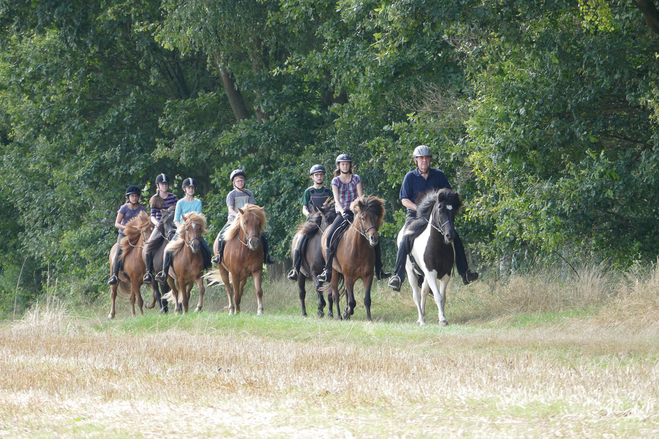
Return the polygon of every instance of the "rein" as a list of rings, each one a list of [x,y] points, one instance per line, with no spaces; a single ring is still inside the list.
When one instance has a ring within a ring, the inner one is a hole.
[[[352,228],[365,238],[368,242],[369,238],[366,234],[370,230],[376,227],[373,225],[368,228],[369,229],[364,230],[363,224],[363,220],[360,215],[360,223],[362,230],[363,231],[358,230],[354,225],[354,222],[352,222],[346,219],[346,220],[352,227]]]
[[[144,246],[134,245],[131,243],[129,238],[126,234],[125,237],[129,245],[134,248],[144,248]],[[144,230],[140,233],[142,233],[143,242],[146,242],[147,239],[145,234],[145,230]],[[139,237],[138,240],[139,242]]]
[[[200,242],[200,239],[196,237],[193,237],[193,238],[189,240],[185,240],[185,245],[190,248],[192,249],[192,244],[195,240],[199,242]],[[189,232],[187,227],[185,230],[185,236],[187,237]]]
[[[245,241],[249,241],[250,238],[259,238],[259,236],[257,235],[247,235],[243,227],[242,222],[241,225],[241,229],[245,235],[245,240],[244,242],[240,237],[240,233],[237,234],[238,239],[244,246],[249,248],[249,246]]]

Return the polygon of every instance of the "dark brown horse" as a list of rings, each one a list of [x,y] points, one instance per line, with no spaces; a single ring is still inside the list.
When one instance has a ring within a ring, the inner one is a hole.
[[[172,264],[168,271],[167,281],[172,290],[163,297],[175,304],[175,312],[188,312],[190,295],[193,285],[197,285],[199,292],[199,300],[195,312],[201,311],[203,304],[203,299],[205,288],[202,276],[204,269],[203,256],[201,250],[201,239],[206,230],[206,219],[204,215],[194,212],[182,216],[183,222],[177,231],[178,239],[171,241],[164,250],[172,253]]]
[[[263,314],[262,288],[263,250],[261,243],[261,234],[266,225],[266,217],[263,208],[252,204],[247,204],[242,208],[238,209],[239,214],[228,228],[224,231],[224,238],[225,244],[223,254],[223,259],[218,268],[210,278],[216,280],[218,273],[225,286],[229,302],[229,314],[232,315],[240,312],[240,304],[246,282],[249,277],[253,277],[258,305],[258,315]],[[214,244],[213,253],[218,254],[218,240],[216,239]]]
[[[330,316],[332,307],[332,302],[336,302],[337,315],[341,318],[338,287],[339,279],[338,273],[342,273],[345,283],[347,302],[343,318],[348,319],[353,314],[356,303],[354,296],[354,284],[358,279],[362,279],[365,291],[364,300],[368,321],[371,321],[371,300],[370,291],[374,275],[375,252],[374,247],[379,243],[378,229],[382,225],[385,211],[384,206],[384,200],[373,196],[362,196],[353,201],[350,207],[354,215],[354,220],[349,226],[339,242],[335,255],[331,284],[322,288],[331,290],[332,296],[329,300]],[[323,233],[322,242],[326,242],[326,237],[328,230]],[[323,245],[323,257],[326,250]]]
[[[142,212],[127,223],[124,232],[125,238],[121,241],[122,253],[120,257],[123,264],[123,270],[120,270],[117,284],[111,286],[111,309],[108,318],[113,319],[116,311],[115,304],[117,294],[130,299],[132,310],[132,315],[136,316],[135,307],[136,300],[140,311],[143,316],[143,301],[140,292],[146,267],[142,259],[141,252],[144,243],[148,238],[154,227],[146,213]],[[110,252],[110,267],[111,273],[115,253],[119,245],[115,243]],[[154,290],[154,298],[150,307],[154,306],[156,298]]]
[[[166,246],[170,241],[176,231],[176,227],[174,223],[175,206],[172,206],[163,213],[161,219],[155,227],[158,235],[152,236],[145,246],[142,252],[143,259],[146,264],[146,253],[149,252],[153,254],[153,267],[155,273],[161,271],[163,266],[164,250]],[[156,302],[159,303],[161,313],[168,313],[168,301],[162,298],[170,289],[169,285],[153,281],[151,284],[156,298]],[[151,303],[151,306],[147,305],[147,308],[151,308],[155,305]]]
[[[306,294],[305,283],[308,279],[314,283],[318,298],[318,310],[317,315],[323,318],[326,304],[323,293],[320,289],[322,283],[317,279],[317,275],[322,272],[325,267],[325,263],[321,248],[321,236],[328,226],[332,224],[336,216],[335,203],[333,199],[328,199],[323,205],[317,207],[318,212],[313,214],[308,221],[299,226],[295,235],[293,238],[291,256],[293,259],[293,251],[298,247],[299,242],[304,235],[308,238],[306,249],[301,255],[302,261],[297,281],[303,317],[307,315],[305,303]]]

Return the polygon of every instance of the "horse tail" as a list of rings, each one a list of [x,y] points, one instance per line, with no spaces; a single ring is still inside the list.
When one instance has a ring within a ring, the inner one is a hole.
[[[212,282],[217,282],[220,286],[224,285],[219,269],[215,268],[202,276],[202,278],[206,278],[210,284],[211,281]],[[229,272],[229,277],[231,276]]]
[[[162,294],[161,300],[167,300],[170,304],[175,305],[176,303],[173,295],[173,291],[171,289],[170,291],[163,295]]]
[[[131,294],[131,287],[128,283],[121,281],[119,281],[117,285],[117,295],[121,297],[126,299],[130,298]]]

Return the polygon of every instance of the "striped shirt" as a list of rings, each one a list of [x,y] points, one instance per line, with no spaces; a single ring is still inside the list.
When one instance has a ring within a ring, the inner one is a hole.
[[[159,209],[152,206],[151,209],[151,216],[155,218],[159,222],[162,216],[162,212],[167,210],[168,208],[177,204],[177,197],[173,193],[169,193],[169,194],[163,201],[163,206]]]
[[[336,177],[331,181],[332,186],[337,186],[339,193],[339,201],[341,206],[344,210],[349,210],[351,203],[358,197],[357,190],[357,185],[361,182],[361,178],[357,175],[353,174],[349,183],[343,183],[340,179],[340,177]],[[338,203],[335,211],[339,212]]]

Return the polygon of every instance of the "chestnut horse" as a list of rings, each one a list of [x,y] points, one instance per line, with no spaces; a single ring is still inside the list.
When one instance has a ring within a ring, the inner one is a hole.
[[[204,269],[203,256],[201,250],[201,239],[206,230],[206,218],[203,214],[192,212],[182,216],[183,222],[177,230],[178,238],[172,241],[166,246],[165,251],[172,253],[172,263],[167,274],[167,281],[172,290],[163,297],[175,305],[175,312],[188,312],[189,300],[193,284],[197,285],[199,292],[199,300],[195,312],[201,311],[203,304],[203,299],[205,288],[202,276]]]
[[[298,247],[299,242],[304,235],[308,237],[306,249],[301,255],[302,261],[299,272],[297,281],[298,289],[302,310],[302,315],[307,316],[305,301],[306,296],[305,283],[308,279],[314,283],[318,298],[318,309],[317,313],[318,317],[323,317],[326,304],[323,293],[320,289],[322,283],[317,279],[317,275],[322,272],[325,267],[325,263],[322,252],[321,236],[328,226],[333,223],[336,216],[335,203],[333,199],[328,199],[323,205],[317,207],[318,212],[310,216],[309,220],[299,226],[292,242],[291,257],[293,258],[294,249]]]
[[[229,302],[229,314],[233,315],[240,312],[240,304],[245,285],[249,277],[253,277],[258,305],[258,315],[263,314],[262,288],[263,250],[261,243],[261,234],[266,225],[266,217],[263,208],[256,205],[248,204],[238,210],[239,214],[224,232],[223,237],[225,243],[222,261],[210,279],[216,279],[218,273],[225,286]],[[214,244],[213,253],[218,254],[218,240],[216,239]]]
[[[120,257],[123,264],[123,269],[119,271],[118,281],[117,284],[111,286],[111,309],[108,318],[113,319],[116,311],[115,304],[117,294],[130,299],[132,310],[132,315],[136,316],[135,307],[136,299],[141,314],[143,315],[143,300],[140,293],[140,289],[143,283],[142,278],[146,271],[146,266],[142,259],[141,251],[143,244],[148,238],[154,227],[146,213],[141,212],[138,216],[130,220],[126,225],[124,232],[125,238],[121,241],[122,253]],[[115,243],[112,248],[110,254],[110,268],[111,272],[114,259],[114,255],[119,245]],[[151,308],[155,305],[156,299],[155,289],[154,291],[153,302],[146,308]]]
[[[354,219],[340,239],[335,255],[330,285],[323,287],[322,290],[330,290],[333,296],[329,300],[329,315],[332,315],[332,302],[336,302],[337,315],[341,318],[338,287],[339,277],[338,273],[342,273],[345,283],[347,303],[343,317],[348,320],[353,313],[356,303],[354,296],[354,284],[358,279],[362,279],[365,291],[364,300],[368,321],[372,321],[370,312],[371,300],[370,291],[374,275],[375,252],[374,247],[379,243],[378,229],[382,225],[385,212],[383,199],[372,196],[361,196],[352,202],[350,208],[354,215]],[[322,242],[326,242],[326,237],[328,230],[323,233]],[[323,256],[326,257],[326,250],[323,245]]]

